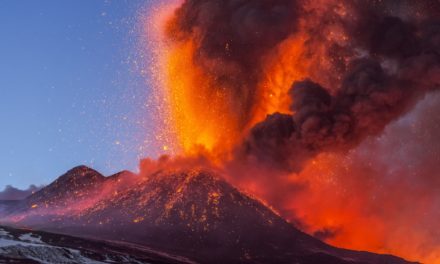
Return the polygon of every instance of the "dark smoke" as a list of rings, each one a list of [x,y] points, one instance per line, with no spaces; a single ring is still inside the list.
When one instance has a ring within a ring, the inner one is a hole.
[[[229,109],[239,116],[240,126],[245,128],[259,103],[259,83],[265,74],[263,65],[267,56],[275,56],[277,47],[288,38],[306,35],[305,48],[301,56],[308,68],[308,79],[293,84],[290,93],[292,114],[282,114],[274,113],[252,128],[242,144],[236,151],[236,158],[240,161],[245,160],[268,164],[286,171],[300,171],[305,162],[322,152],[331,151],[348,151],[367,137],[380,134],[387,125],[409,110],[426,92],[437,89],[440,83],[440,2],[431,0],[421,1],[362,1],[252,0],[185,0],[168,25],[168,37],[176,43],[190,41],[195,45],[194,64],[200,66],[207,78],[208,85],[229,95]],[[335,32],[341,36],[335,38]]]
[[[366,12],[368,17],[358,16],[358,24],[350,26],[358,30],[350,36],[357,45],[366,51],[365,55],[354,59],[349,63],[342,79],[335,92],[330,94],[331,88],[325,88],[309,79],[294,83],[290,91],[293,103],[291,107],[293,115],[283,115],[275,113],[254,127],[238,152],[239,159],[256,160],[284,170],[297,172],[301,170],[306,161],[325,151],[346,151],[357,145],[367,137],[380,134],[386,126],[411,108],[417,100],[429,91],[440,88],[440,23],[429,19],[421,21],[405,21],[400,18],[377,13],[372,8]]]
[[[233,154],[232,161],[225,166],[231,181],[270,203],[285,217],[321,239],[348,238],[346,246],[404,253],[409,257],[437,260],[439,251],[438,216],[439,209],[438,187],[440,183],[438,175],[439,159],[438,124],[440,76],[440,0],[349,0],[345,1],[329,0],[223,0],[186,0],[172,21],[169,33],[174,41],[195,41],[194,65],[199,65],[216,85],[211,86],[227,89],[231,97],[230,110],[243,116],[243,123],[253,118],[253,110],[259,103],[259,86],[271,65],[262,65],[268,61],[277,66],[299,68],[302,80],[292,83],[286,99],[291,101],[290,112],[272,113],[251,128]],[[298,43],[305,44],[294,50],[300,53],[289,66],[286,60],[284,44]],[[299,173],[307,163],[316,157],[316,163]],[[279,19],[275,19],[277,15],[277,6],[284,10]],[[400,247],[403,238],[410,242]],[[367,240],[371,230],[371,240]]]

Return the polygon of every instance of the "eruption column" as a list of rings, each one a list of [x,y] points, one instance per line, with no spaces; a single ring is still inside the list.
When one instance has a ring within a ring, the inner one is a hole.
[[[306,189],[310,191],[320,183],[314,175],[309,175],[310,167],[323,166],[332,171],[336,166],[324,166],[323,157],[327,155],[344,155],[369,139],[381,135],[387,126],[407,114],[420,99],[440,87],[440,4],[436,1],[366,1],[250,0],[185,0],[175,11],[167,22],[164,30],[167,41],[165,55],[167,80],[165,93],[170,107],[171,121],[184,155],[203,154],[227,171],[232,181],[247,187],[282,211],[289,204],[295,203],[290,197]],[[362,232],[353,232],[359,249],[380,250],[380,246],[363,237]],[[283,212],[292,220],[296,220],[305,208],[296,208],[297,212]],[[319,235],[324,239],[337,232],[323,227]],[[371,219],[356,209],[350,219]],[[298,177],[308,177],[306,186],[297,186]],[[306,229],[314,218],[310,217],[299,223]],[[356,199],[359,209],[367,197]],[[382,185],[382,179],[377,176],[375,184]],[[335,213],[323,213],[323,219]],[[334,222],[348,222],[334,217]]]

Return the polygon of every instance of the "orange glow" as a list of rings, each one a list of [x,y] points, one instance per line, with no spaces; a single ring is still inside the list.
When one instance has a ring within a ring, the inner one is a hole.
[[[255,113],[249,125],[252,126],[256,123],[262,121],[268,115],[276,112],[285,113],[291,113],[289,107],[292,103],[288,94],[293,82],[302,80],[308,76],[307,71],[308,63],[304,63],[303,56],[306,37],[300,34],[286,40],[279,45],[271,55],[264,59],[264,76],[261,81],[258,88],[259,94],[257,98],[258,101],[255,106]]]
[[[158,80],[157,90],[164,97],[163,104],[167,143],[163,147],[163,151],[190,157],[202,154],[219,167],[252,126],[261,121],[268,115],[276,112],[290,113],[291,97],[287,94],[294,82],[308,77],[330,89],[335,89],[334,84],[339,78],[337,70],[329,69],[332,65],[328,60],[328,47],[318,41],[309,41],[314,37],[318,38],[322,36],[309,36],[310,21],[302,21],[301,30],[280,43],[261,61],[262,73],[255,87],[255,99],[246,119],[240,117],[232,101],[234,96],[226,86],[222,87],[197,63],[195,57],[198,51],[197,40],[189,39],[174,43],[164,41],[154,47],[158,52],[159,67],[155,73]],[[420,260],[427,263],[440,264],[440,248],[422,249],[419,242],[427,240],[424,231],[419,229],[405,230],[401,228],[415,225],[417,218],[408,216],[405,222],[389,212],[401,202],[395,198],[391,200],[383,197],[377,200],[373,191],[374,184],[361,179],[342,176],[352,173],[363,175],[360,168],[347,168],[343,157],[327,155],[321,155],[310,163],[300,175],[290,175],[285,178],[273,180],[275,176],[270,172],[255,171],[246,167],[247,173],[253,175],[248,178],[230,180],[255,197],[266,200],[265,204],[274,206],[280,214],[289,220],[299,220],[305,224],[304,231],[311,234],[324,229],[332,230],[335,234],[323,240],[333,245],[346,248],[398,255],[413,260]],[[347,37],[336,28],[331,28],[324,37],[331,42],[343,45],[348,41]],[[162,38],[168,21],[164,19],[172,16],[173,8],[168,8],[166,12],[161,12],[158,35]],[[289,191],[288,184],[306,186],[305,190],[297,191],[294,195],[278,190],[284,188]],[[342,4],[336,4],[342,17],[350,14]],[[215,206],[219,194],[211,193],[209,198]],[[294,216],[282,211],[295,211]],[[406,186],[400,186],[403,190],[412,188]],[[397,193],[394,197],[401,197],[403,193]],[[403,237],[417,242],[404,241]],[[172,204],[168,204],[167,210],[172,209]],[[283,199],[282,204],[275,204]],[[183,191],[179,188],[177,194]],[[280,182],[287,186],[280,186]],[[419,208],[421,215],[423,208]]]
[[[144,221],[144,217],[138,217],[134,219],[133,222],[134,223],[139,223],[143,221]]]
[[[225,156],[238,144],[249,129],[258,122],[262,121],[269,114],[276,112],[290,113],[289,106],[291,102],[288,92],[295,81],[302,80],[307,74],[308,65],[302,62],[305,37],[299,36],[287,39],[269,56],[265,58],[264,69],[265,74],[255,88],[256,96],[251,109],[244,118],[237,112],[241,111],[234,104],[234,95],[228,86],[220,86],[198,65],[194,63],[197,45],[193,40],[159,46],[165,50],[161,59],[163,64],[161,89],[163,89],[166,99],[167,106],[170,110],[168,129],[173,131],[176,138],[169,141],[175,141],[177,145],[173,149],[181,149],[184,154],[189,155],[197,154],[201,152],[215,160]]]
[[[212,82],[206,77],[201,69],[193,63],[194,59],[195,48],[194,44],[190,41],[171,49],[167,59],[168,65],[167,74],[169,77],[166,87],[172,114],[172,118],[177,134],[177,138],[184,152],[188,154],[192,154],[200,149],[211,151],[216,151],[220,146],[225,149],[229,149],[234,145],[238,133],[237,120],[235,113],[227,105],[228,95],[223,87],[212,87]],[[227,135],[227,137],[223,137],[219,135]]]
[[[172,149],[180,149],[183,154],[190,155],[203,153],[215,160],[225,158],[255,124],[264,120],[267,115],[277,112],[290,113],[291,98],[288,93],[294,82],[303,80],[311,76],[317,81],[326,82],[326,78],[314,73],[316,65],[327,66],[325,57],[326,47],[315,44],[312,53],[308,41],[308,35],[304,32],[298,32],[281,42],[270,53],[263,57],[260,67],[262,73],[254,87],[247,88],[255,93],[249,110],[244,108],[234,92],[235,87],[230,87],[226,84],[220,85],[215,76],[206,71],[202,66],[196,63],[199,43],[194,38],[170,43],[165,41],[157,46],[161,51],[158,59],[161,63],[161,69],[154,74],[161,76],[158,88],[165,97],[164,103],[169,113],[164,117],[168,121],[165,130],[173,132],[169,133],[169,142],[174,142]],[[343,35],[333,35],[332,38],[340,41],[344,39]],[[162,21],[163,34],[166,28],[173,27]],[[225,68],[231,67],[226,72],[233,71],[235,66],[231,65],[221,65]]]
[[[334,246],[400,256],[410,260],[436,264],[440,264],[440,246],[433,240],[429,230],[433,227],[420,224],[420,216],[433,205],[428,198],[424,199],[422,193],[412,197],[408,197],[407,193],[415,193],[414,186],[409,182],[404,182],[391,186],[395,189],[385,188],[385,192],[381,191],[369,174],[365,169],[341,156],[328,154],[320,156],[308,165],[300,175],[292,175],[289,179],[294,183],[303,182],[309,187],[297,193],[295,197],[286,201],[286,206],[295,211],[296,215],[302,222],[307,224],[305,231],[312,234],[317,231],[325,229],[331,230],[335,233],[324,240]]]

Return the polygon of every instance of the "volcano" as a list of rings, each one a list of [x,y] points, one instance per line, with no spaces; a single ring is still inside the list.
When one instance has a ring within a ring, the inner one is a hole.
[[[122,242],[156,249],[161,251],[186,257],[199,263],[294,263],[311,264],[315,263],[390,264],[411,263],[397,257],[335,248],[324,243],[319,240],[300,231],[261,202],[245,194],[227,182],[215,172],[201,168],[160,170],[143,177],[125,171],[106,178],[96,171],[82,165],[67,172],[51,184],[23,200],[13,202],[1,203],[0,212],[0,223],[4,225],[29,228],[90,238]]]

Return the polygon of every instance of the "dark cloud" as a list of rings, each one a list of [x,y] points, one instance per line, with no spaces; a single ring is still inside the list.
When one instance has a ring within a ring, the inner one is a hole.
[[[354,43],[360,43],[356,48],[365,49],[365,54],[359,58],[354,58],[348,64],[336,91],[330,94],[331,89],[309,80],[294,83],[290,91],[292,115],[273,114],[254,127],[237,154],[239,160],[256,158],[259,164],[263,163],[285,170],[299,172],[307,161],[322,152],[333,151],[345,151],[356,146],[367,137],[380,134],[389,123],[408,111],[426,92],[440,88],[440,57],[436,45],[440,40],[440,31],[437,23],[428,18],[422,22],[416,21],[407,21],[380,13],[371,13],[376,9],[372,8],[366,12],[371,17],[362,17],[366,14],[359,14],[358,24],[350,27],[363,29],[365,23],[372,20],[377,21],[360,32],[356,31],[351,37]]]

